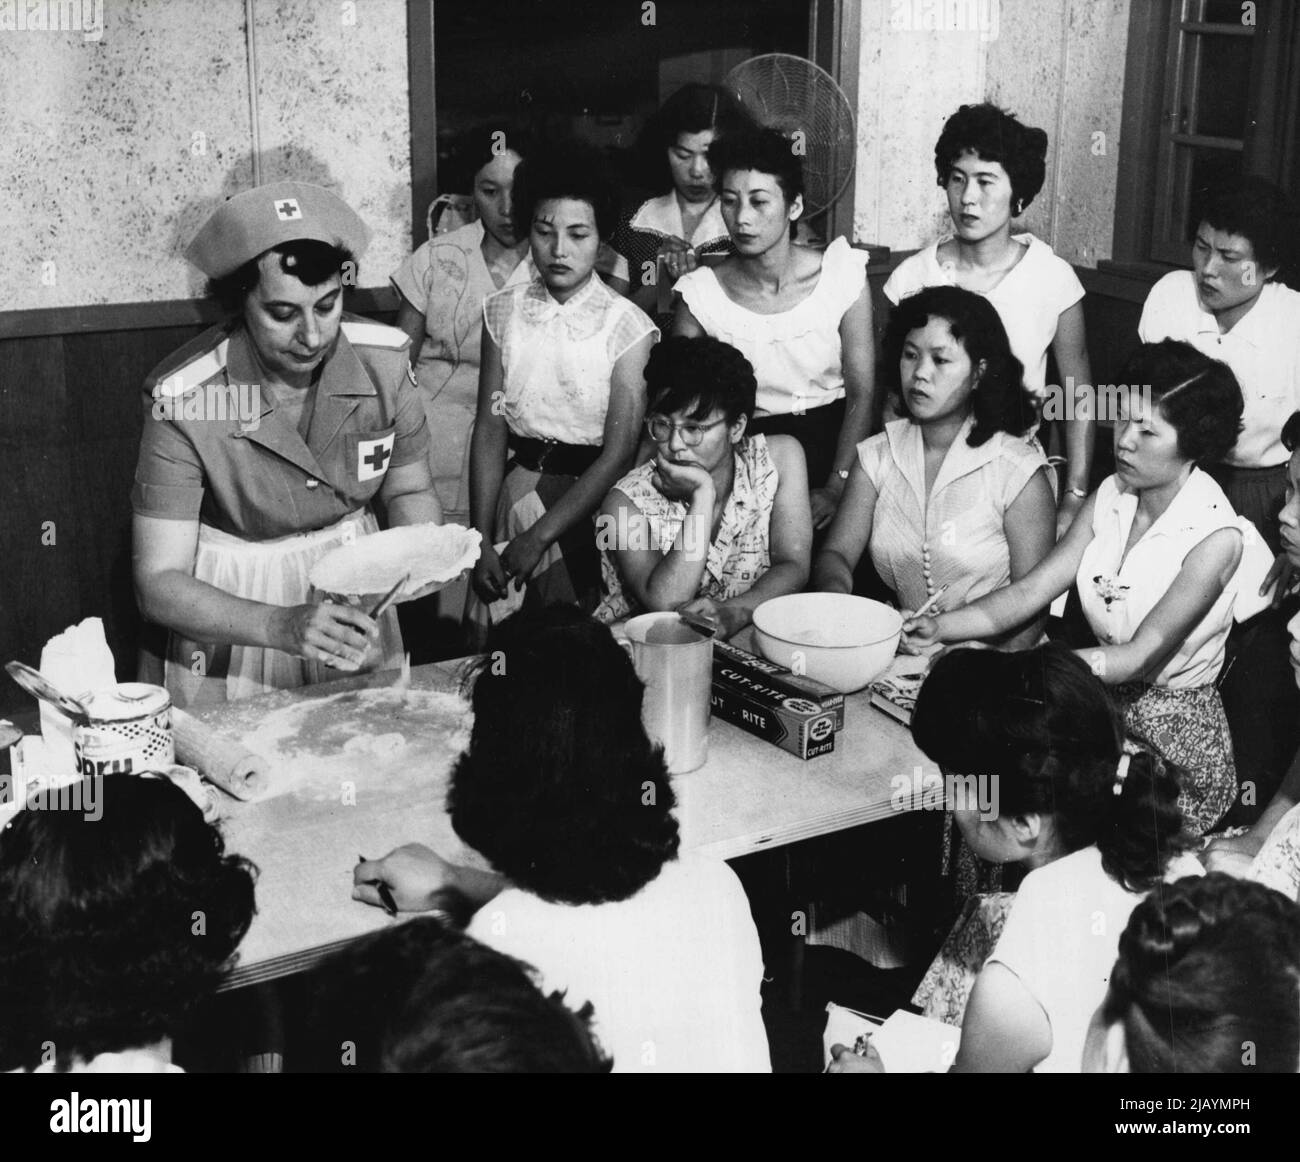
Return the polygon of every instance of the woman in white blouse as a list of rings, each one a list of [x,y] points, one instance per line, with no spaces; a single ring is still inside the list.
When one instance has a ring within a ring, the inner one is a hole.
[[[1021,580],[966,607],[913,621],[904,627],[913,646],[993,637],[1034,611],[1043,610],[1074,583],[1098,645],[1079,651],[1123,705],[1129,734],[1190,773],[1181,803],[1189,825],[1198,835],[1213,827],[1232,803],[1237,788],[1230,733],[1215,682],[1222,667],[1226,638],[1234,617],[1246,617],[1263,603],[1256,592],[1272,561],[1251,523],[1235,513],[1220,488],[1197,464],[1217,462],[1235,438],[1243,408],[1241,393],[1231,369],[1183,343],[1168,341],[1140,348],[1123,377],[1133,387],[1120,401],[1114,441],[1117,469],[1088,500],[1071,529],[1039,566]]]
[[[843,495],[857,444],[870,430],[874,394],[870,297],[866,281],[867,251],[854,250],[845,239],[836,239],[823,252],[792,243],[794,224],[803,212],[803,166],[792,141],[773,129],[733,133],[709,146],[708,158],[735,253],[715,268],[703,267],[682,277],[674,287],[679,298],[671,333],[688,337],[708,335],[737,347],[753,365],[758,382],[757,409],[749,428],[751,434],[793,434],[803,448],[807,465],[813,523],[817,529],[829,524]]]
[[[928,285],[954,285],[982,294],[996,307],[1009,336],[1011,349],[1024,365],[1026,389],[1044,406],[1044,419],[1064,419],[1067,467],[1060,485],[1058,531],[1064,533],[1088,493],[1095,430],[1086,395],[1078,394],[1091,380],[1082,304],[1084,290],[1071,265],[1031,233],[1012,233],[1012,222],[1023,214],[1043,186],[1048,138],[1043,130],[1027,126],[992,104],[963,105],[945,124],[933,154],[939,185],[945,189],[953,233],[903,261],[887,280],[882,292],[895,305]],[[1049,347],[1065,389],[1048,398],[1046,380]]]
[[[954,287],[933,287],[903,301],[891,316],[884,343],[884,367],[897,368],[908,418],[889,423],[884,432],[859,444],[844,500],[813,568],[814,589],[850,593],[858,561],[868,548],[876,571],[906,609],[917,609],[944,590],[935,609],[956,608],[1025,577],[1052,547],[1054,506],[1043,455],[1020,437],[1033,415],[1022,385],[1022,369],[994,307],[983,297]],[[1028,610],[998,629],[1007,648],[1024,648],[1039,639],[1044,619]]]
[[[568,147],[525,161],[517,171],[515,209],[521,230],[526,226],[537,274],[529,283],[506,288],[484,301],[483,356],[470,468],[472,521],[485,540],[471,580],[473,590],[467,612],[473,644],[480,646],[487,626],[504,607],[489,608],[513,592],[531,606],[575,603],[590,612],[600,601],[600,566],[591,518],[610,488],[631,466],[644,414],[644,367],[659,331],[641,310],[605,286],[595,273],[601,238],[615,227],[616,196],[590,152]]]

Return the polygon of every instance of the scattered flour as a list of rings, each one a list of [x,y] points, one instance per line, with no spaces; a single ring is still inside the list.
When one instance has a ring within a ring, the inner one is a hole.
[[[351,783],[358,796],[368,790],[401,790],[428,782],[430,769],[445,771],[468,744],[472,722],[470,706],[459,694],[428,690],[383,688],[358,690],[293,703],[267,713],[240,737],[245,746],[271,760],[270,785],[263,798],[289,794],[314,801],[339,800],[341,785]]]

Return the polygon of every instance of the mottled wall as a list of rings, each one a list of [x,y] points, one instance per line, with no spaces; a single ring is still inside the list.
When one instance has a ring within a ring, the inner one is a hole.
[[[960,104],[989,98],[1048,132],[1047,182],[1022,222],[1068,260],[1088,267],[1111,254],[1129,0],[987,0],[954,8],[962,27],[934,27],[943,4],[902,0],[864,0],[859,78],[859,145],[855,235],[859,240],[884,242],[897,249],[915,249],[950,231],[944,195],[935,182],[932,148],[944,121]]]
[[[179,255],[211,207],[252,184],[253,135],[248,87],[248,54],[241,0],[105,0],[102,38],[89,40],[79,32],[0,31],[0,94],[7,121],[0,145],[0,311],[184,298],[198,294],[202,279]],[[367,0],[353,5],[326,0],[255,0],[255,18],[262,181],[294,176],[334,186],[361,211],[376,233],[361,267],[362,285],[378,286],[409,248],[409,136],[404,0]]]

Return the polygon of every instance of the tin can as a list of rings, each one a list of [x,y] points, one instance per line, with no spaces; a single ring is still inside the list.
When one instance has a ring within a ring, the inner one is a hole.
[[[73,741],[78,771],[83,777],[117,773],[136,773],[165,770],[173,765],[175,757],[170,696],[165,688],[143,683],[121,683],[82,697],[90,720],[74,725]]]

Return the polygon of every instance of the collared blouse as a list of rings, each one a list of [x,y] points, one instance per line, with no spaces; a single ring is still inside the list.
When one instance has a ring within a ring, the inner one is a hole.
[[[1280,440],[1281,429],[1293,411],[1300,409],[1300,292],[1274,282],[1266,283],[1252,309],[1227,332],[1221,332],[1215,316],[1200,304],[1192,271],[1175,271],[1163,277],[1149,292],[1139,324],[1139,338],[1149,343],[1169,338],[1185,341],[1210,357],[1227,363],[1237,377],[1244,399],[1243,429],[1225,462],[1238,467],[1271,467],[1286,463],[1290,455]]]
[[[504,417],[515,435],[576,445],[597,446],[602,445],[614,366],[622,355],[647,335],[658,337],[659,331],[643,311],[613,291],[594,275],[564,304],[554,299],[539,276],[526,285],[510,287],[486,298],[483,308],[486,329],[502,352]]]
[[[956,609],[1010,583],[1010,551],[1004,528],[1006,512],[1036,472],[1047,468],[1043,453],[1016,436],[998,431],[976,448],[966,442],[974,422],[969,416],[947,453],[927,500],[922,429],[908,418],[888,423],[883,431],[858,445],[859,462],[877,493],[870,544],[871,559],[879,575],[906,608],[917,609],[945,584],[950,587],[942,600],[944,609]]]
[[[1093,520],[1093,539],[1084,551],[1076,579],[1083,610],[1095,635],[1103,645],[1131,642],[1141,623],[1169,590],[1190,551],[1219,529],[1236,528],[1243,534],[1243,555],[1237,570],[1205,617],[1195,626],[1151,684],[1176,688],[1193,688],[1215,682],[1224,661],[1226,639],[1236,611],[1239,620],[1251,615],[1262,606],[1257,591],[1273,559],[1250,521],[1237,515],[1218,484],[1206,473],[1195,467],[1169,506],[1124,556],[1138,501],[1137,494],[1121,490],[1118,478],[1112,474],[1098,489]]]

